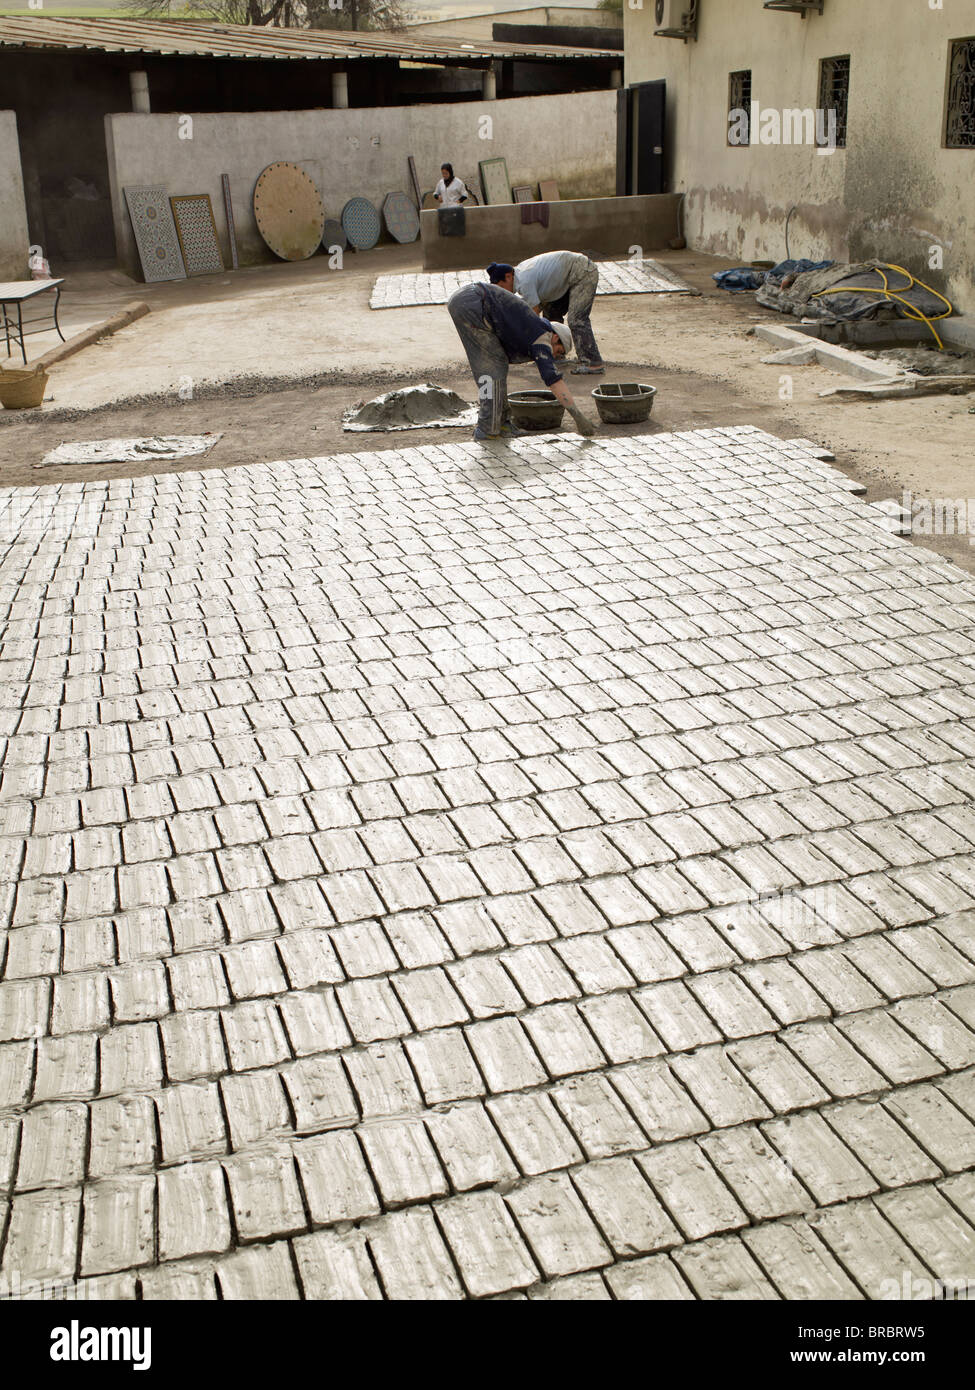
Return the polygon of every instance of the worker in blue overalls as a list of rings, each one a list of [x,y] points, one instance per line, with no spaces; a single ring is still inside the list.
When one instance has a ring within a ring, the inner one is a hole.
[[[478,391],[478,418],[474,440],[496,439],[525,433],[512,424],[506,391],[509,363],[534,361],[544,384],[567,409],[579,433],[591,437],[595,426],[581,410],[564,382],[557,365],[572,349],[572,332],[564,323],[552,323],[531,310],[523,299],[496,283],[475,283],[461,287],[450,297],[447,307],[465,350]],[[494,263],[487,270],[492,282],[513,270],[511,266]]]

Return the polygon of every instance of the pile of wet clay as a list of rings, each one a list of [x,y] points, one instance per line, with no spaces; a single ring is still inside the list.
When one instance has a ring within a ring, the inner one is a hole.
[[[343,414],[343,429],[347,431],[389,431],[474,425],[476,418],[476,409],[451,390],[428,383],[389,392],[365,403],[359,403]]]
[[[920,344],[915,346],[878,349],[860,349],[865,356],[895,362],[900,369],[928,376],[949,375],[975,375],[975,353],[966,353],[949,349],[938,351],[934,345]]]

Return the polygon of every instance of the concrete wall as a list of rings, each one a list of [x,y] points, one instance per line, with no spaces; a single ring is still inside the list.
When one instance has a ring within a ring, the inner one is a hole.
[[[28,261],[29,236],[15,112],[0,110],[0,280],[21,280],[29,278]]]
[[[549,226],[522,222],[522,205],[490,205],[465,211],[465,237],[440,237],[437,211],[425,211],[420,215],[425,269],[461,269],[487,265],[492,259],[513,263],[544,251],[562,249],[585,251],[598,256],[626,256],[635,245],[646,251],[664,249],[677,234],[677,221],[680,198],[676,195],[647,195],[552,202],[549,206]]]
[[[440,20],[426,20],[406,26],[407,36],[420,36],[440,34],[491,40],[494,23],[511,24],[618,28],[620,24],[619,16],[613,12],[583,7],[534,7],[523,9],[473,15],[460,18]]]
[[[793,256],[857,260],[875,257],[905,266],[953,298],[960,308],[975,309],[972,272],[975,229],[975,151],[942,148],[949,41],[975,34],[975,0],[954,0],[935,10],[924,0],[856,0],[856,4],[827,1],[823,16],[765,12],[761,0],[722,0],[701,5],[697,43],[653,36],[655,6],[624,7],[626,83],[664,78],[668,85],[668,164],[670,189],[686,192],[685,234],[691,247],[737,259],[780,259],[785,255],[784,225],[791,207],[790,245]],[[849,54],[851,58],[848,147],[824,156],[803,145],[757,145],[738,149],[727,144],[728,75],[735,70],[752,69],[753,97],[764,108],[814,108],[818,105],[819,60]],[[944,247],[944,272],[929,268],[930,247]]]
[[[378,207],[389,190],[410,191],[407,155],[415,157],[422,192],[433,187],[444,159],[479,192],[478,160],[505,155],[512,183],[557,178],[563,195],[588,197],[612,193],[615,187],[615,91],[606,91],[415,107],[206,114],[192,115],[192,139],[181,139],[178,115],[119,114],[105,117],[113,212],[120,264],[138,279],[142,277],[122,190],[127,185],[164,184],[170,194],[209,193],[228,265],[229,261],[220,174],[229,173],[241,264],[273,260],[258,231],[252,208],[254,186],[263,168],[277,160],[300,162],[319,188],[329,217],[338,217],[348,197],[366,196]],[[480,138],[484,117],[490,117],[492,138]]]

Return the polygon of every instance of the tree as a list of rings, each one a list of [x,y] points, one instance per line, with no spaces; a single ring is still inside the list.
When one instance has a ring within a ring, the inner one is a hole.
[[[145,18],[177,18],[207,20],[240,26],[310,28],[353,30],[393,30],[403,27],[409,16],[401,0],[125,0],[121,7],[128,15]]]
[[[353,30],[397,30],[403,27],[410,16],[401,0],[302,0],[307,16],[306,25],[313,28]]]
[[[623,7],[623,0],[597,0],[596,8],[600,10],[610,11],[615,13],[622,17]]]

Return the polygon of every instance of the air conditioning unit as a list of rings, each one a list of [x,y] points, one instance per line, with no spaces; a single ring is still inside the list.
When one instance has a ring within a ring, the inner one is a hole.
[[[674,37],[686,41],[690,38],[697,39],[697,27],[699,0],[654,0],[655,10],[655,36]]]

